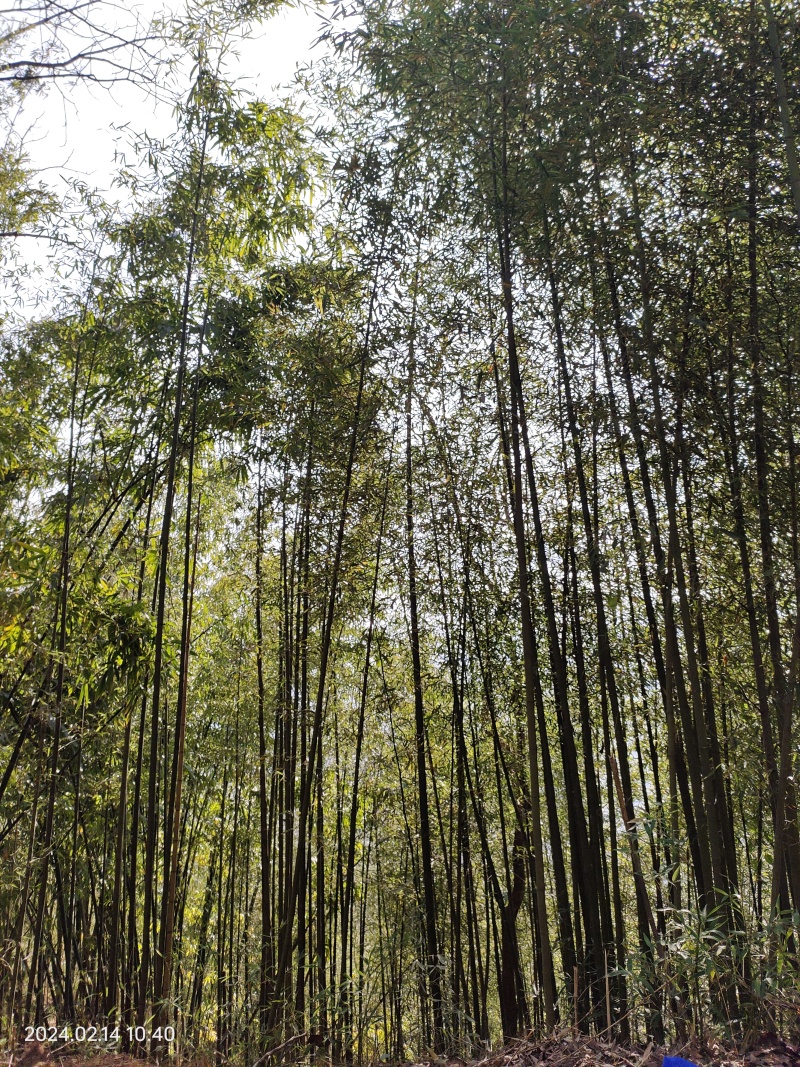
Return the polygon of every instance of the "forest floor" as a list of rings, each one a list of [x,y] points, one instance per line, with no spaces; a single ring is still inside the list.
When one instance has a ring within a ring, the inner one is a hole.
[[[716,1042],[709,1042],[704,1045],[696,1042],[670,1052],[651,1044],[645,1047],[623,1046],[580,1035],[562,1034],[541,1042],[517,1042],[487,1057],[473,1067],[661,1067],[665,1054],[678,1055],[702,1067],[800,1067],[800,1048],[791,1045],[773,1035],[761,1035],[745,1053]]]
[[[470,1063],[458,1059],[429,1061],[403,1067],[661,1067],[666,1051],[651,1044],[646,1047],[622,1046],[587,1037],[563,1034],[541,1042],[515,1042],[481,1060]],[[800,1049],[773,1035],[761,1035],[747,1051],[737,1051],[729,1046],[713,1042],[703,1045],[693,1043],[669,1054],[681,1056],[700,1067],[800,1067]],[[87,1056],[83,1052],[64,1049],[50,1049],[34,1043],[16,1050],[1,1067],[142,1067],[143,1061],[126,1055],[103,1052]],[[191,1061],[183,1060],[182,1067],[206,1067],[206,1060]]]

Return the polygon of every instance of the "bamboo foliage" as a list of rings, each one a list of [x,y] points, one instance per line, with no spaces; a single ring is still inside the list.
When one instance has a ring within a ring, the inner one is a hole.
[[[355,32],[329,23],[330,56],[304,88],[320,122],[237,95],[220,76],[214,41],[204,40],[173,142],[149,147],[149,177],[129,173],[130,209],[87,204],[103,253],[75,252],[74,284],[26,323],[6,322],[3,346],[0,506],[2,510],[2,718],[0,722],[0,1016],[13,1040],[40,1026],[91,1026],[135,1054],[208,1053],[218,1062],[298,1059],[362,1064],[432,1054],[472,1055],[523,1033],[564,1026],[621,1040],[665,1040],[796,1026],[800,844],[796,791],[800,594],[797,482],[797,242],[793,4],[656,0],[636,5],[364,0]]]

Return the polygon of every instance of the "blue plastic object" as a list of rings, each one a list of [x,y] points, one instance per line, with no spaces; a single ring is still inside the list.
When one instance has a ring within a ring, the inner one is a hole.
[[[669,1057],[665,1057],[663,1061],[662,1067],[697,1067],[697,1065],[687,1060],[680,1057],[671,1056]]]

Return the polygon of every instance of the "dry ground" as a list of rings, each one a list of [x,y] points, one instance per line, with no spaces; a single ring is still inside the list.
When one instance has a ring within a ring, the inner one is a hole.
[[[563,1034],[541,1042],[517,1042],[479,1061],[468,1064],[461,1060],[437,1061],[407,1067],[661,1067],[666,1050],[649,1045],[645,1048],[611,1044],[595,1039]],[[671,1052],[704,1067],[800,1067],[800,1049],[770,1035],[761,1035],[747,1052],[738,1052],[728,1047],[712,1044],[702,1048],[695,1044]],[[0,1067],[142,1067],[142,1061],[122,1054],[102,1053],[88,1057],[66,1049],[52,1049],[33,1043],[17,1050],[7,1059],[3,1056]],[[186,1062],[182,1067],[205,1067]]]
[[[473,1067],[661,1067],[666,1050],[650,1045],[645,1048],[610,1044],[601,1040],[567,1034],[563,1034],[544,1041],[535,1043],[519,1042],[490,1055]],[[697,1044],[671,1050],[671,1055],[679,1055],[690,1061],[703,1067],[800,1067],[800,1050],[773,1036],[761,1035],[747,1052],[737,1052],[728,1047],[712,1044],[701,1049]]]

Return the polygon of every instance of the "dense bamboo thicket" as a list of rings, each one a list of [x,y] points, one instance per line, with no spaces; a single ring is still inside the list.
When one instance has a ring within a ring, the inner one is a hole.
[[[197,64],[171,143],[147,143],[143,167],[126,172],[127,199],[113,207],[86,191],[70,226],[7,144],[0,181],[6,263],[13,270],[14,233],[52,239],[65,270],[24,318],[8,304],[2,337],[0,455],[2,517],[0,785],[0,1028],[10,1042],[40,1027],[93,1027],[108,1046],[250,1063],[263,1056],[365,1063],[433,1052],[470,1056],[519,1034],[564,1026],[624,1041],[793,1029],[800,1001],[800,826],[797,806],[800,609],[798,418],[800,411],[800,172],[797,159],[798,7],[794,0],[458,0],[367,0],[329,12],[328,53],[306,79],[294,111],[237,95],[219,74],[224,21],[254,13],[203,12],[181,37]]]

